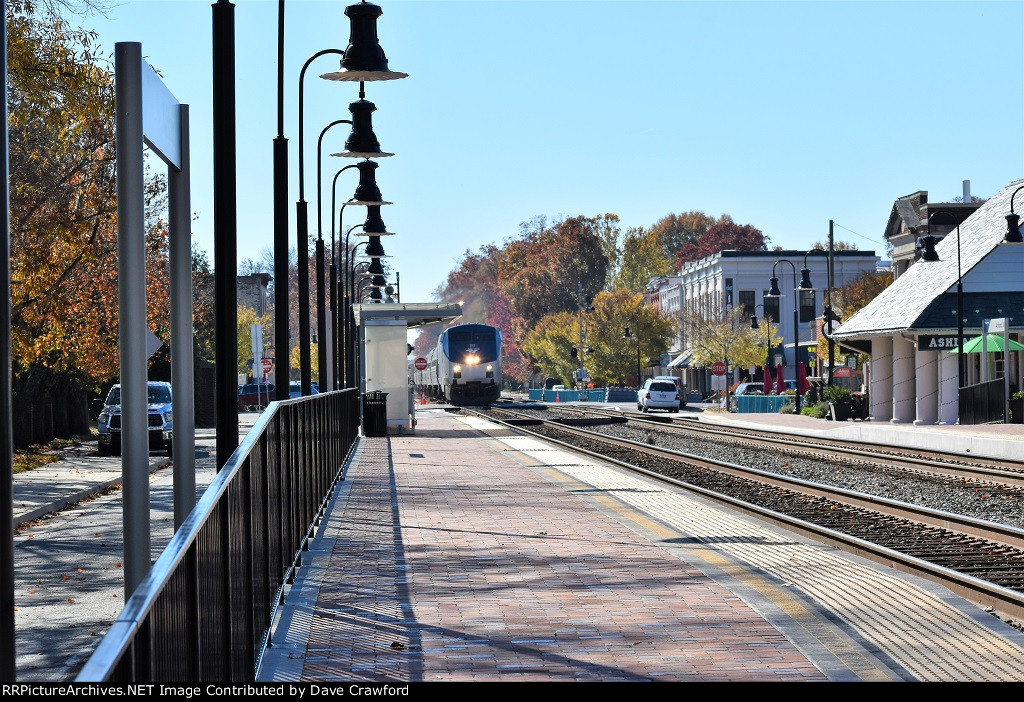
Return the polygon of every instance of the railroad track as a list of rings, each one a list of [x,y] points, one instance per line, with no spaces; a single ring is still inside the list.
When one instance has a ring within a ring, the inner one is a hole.
[[[488,412],[463,411],[505,424],[509,428],[703,495],[736,509],[839,548],[907,572],[934,580],[1019,626],[1024,622],[1024,530],[746,467],[595,432],[494,407]]]
[[[840,459],[862,465],[882,465],[922,474],[1024,488],[1024,463],[1020,462],[951,452],[872,444],[850,440],[803,436],[780,432],[733,427],[721,427],[694,419],[681,419],[670,417],[651,419],[643,415],[592,408],[561,407],[545,411],[588,416],[621,417],[630,423],[653,428],[697,434],[703,438],[714,439],[745,447],[763,447],[767,444],[787,453],[817,458]]]

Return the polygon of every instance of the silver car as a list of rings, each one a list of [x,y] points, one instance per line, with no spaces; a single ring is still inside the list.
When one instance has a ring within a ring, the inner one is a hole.
[[[676,412],[680,406],[680,392],[675,382],[667,380],[648,379],[637,395],[637,409],[643,412],[647,412],[651,409],[663,409]]]
[[[168,456],[172,456],[172,401],[171,386],[168,382],[150,381],[147,385],[149,444],[151,450],[166,451]],[[121,447],[121,384],[115,384],[109,391],[103,408],[98,417],[99,451],[101,455],[119,454]]]

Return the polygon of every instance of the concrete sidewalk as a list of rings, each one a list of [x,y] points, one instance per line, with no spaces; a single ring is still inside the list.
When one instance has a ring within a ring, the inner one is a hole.
[[[918,425],[880,421],[858,421],[836,422],[799,415],[775,413],[732,413],[708,410],[693,416],[694,420],[711,424],[783,430],[796,434],[879,443],[914,448],[950,451],[1020,461],[1024,460],[1024,424],[946,425]]]
[[[13,529],[48,514],[58,512],[83,500],[110,492],[120,486],[122,479],[121,456],[100,457],[96,441],[90,441],[63,450],[61,460],[13,476]],[[214,444],[215,428],[201,428],[196,430],[197,451],[196,461],[206,458]],[[240,440],[249,431],[259,414],[254,411],[239,414]],[[150,457],[150,472],[170,468],[173,459],[161,454],[153,453]]]

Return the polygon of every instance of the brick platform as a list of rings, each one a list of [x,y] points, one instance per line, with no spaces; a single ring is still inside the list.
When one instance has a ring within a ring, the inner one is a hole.
[[[316,582],[297,621],[304,621],[307,636],[289,636],[292,669],[267,672],[274,679],[369,681],[661,680],[758,681],[825,680],[825,676],[775,628],[736,595],[535,470],[512,458],[509,451],[453,418],[422,416],[415,437],[365,438],[346,485],[350,493],[332,516],[323,542],[333,547],[313,557],[307,570]]]

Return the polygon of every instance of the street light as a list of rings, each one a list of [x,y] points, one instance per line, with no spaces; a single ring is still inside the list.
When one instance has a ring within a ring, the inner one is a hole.
[[[964,338],[964,314],[963,307],[964,301],[962,279],[960,233],[960,224],[958,220],[956,226],[957,260],[957,333],[959,354],[958,355],[958,388],[962,388],[966,369],[966,356],[963,352]],[[932,219],[938,216],[945,216],[955,221],[957,218],[948,210],[939,210],[933,214],[929,214],[927,222],[927,235],[921,240],[924,245],[924,251],[921,257],[922,262],[934,262],[940,260],[935,248],[936,240],[931,233]]]
[[[1011,196],[1011,210],[1010,214],[1006,216],[1007,224],[1007,232],[1004,238],[1004,243],[1020,243],[1024,242],[1024,237],[1021,232],[1020,227],[1020,217],[1015,213],[1014,206],[1014,200],[1017,193],[1024,189],[1024,186],[1020,186],[1015,190]]]
[[[772,318],[765,309],[764,304],[757,304],[755,310],[759,307],[763,309],[767,332],[766,339],[766,368],[771,365],[771,326]],[[758,318],[755,311],[751,316],[750,328],[754,330],[759,329]]]
[[[639,333],[636,337],[637,359],[637,387],[639,392],[641,384],[641,375],[640,352],[640,344]],[[624,328],[623,338],[629,339],[632,338],[628,324]],[[628,322],[631,323],[634,318],[629,318]]]
[[[772,276],[770,280],[770,290],[764,297],[781,298],[782,294],[779,285],[779,279],[776,274],[776,269],[779,263],[786,263],[791,267],[793,274],[794,303],[793,308],[794,338],[794,369],[799,362],[799,330],[800,308],[810,307],[813,316],[814,300],[814,293],[810,279],[807,264],[807,254],[804,256],[804,267],[801,271],[801,279],[798,286],[796,279],[796,269],[794,264],[787,259],[779,259],[773,266]],[[795,414],[799,414],[801,407],[801,395],[798,383],[795,395]]]

